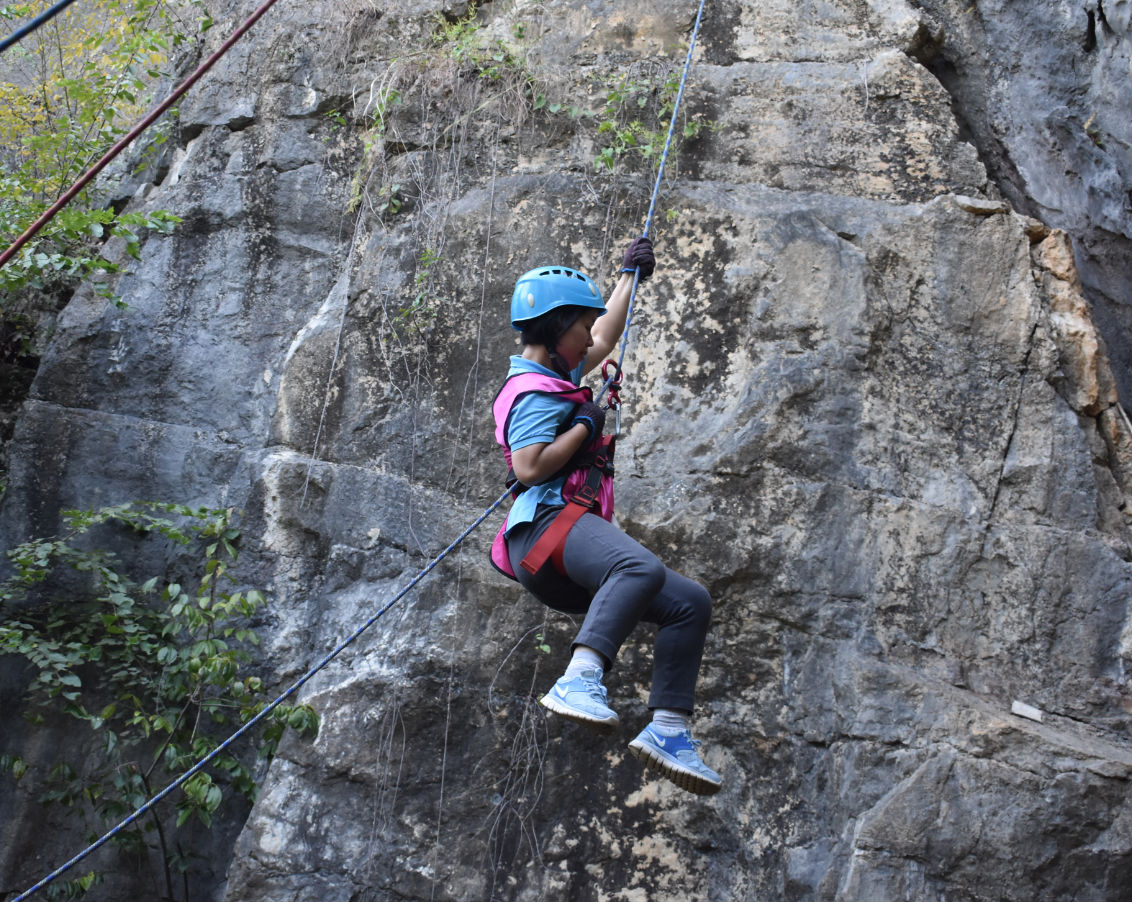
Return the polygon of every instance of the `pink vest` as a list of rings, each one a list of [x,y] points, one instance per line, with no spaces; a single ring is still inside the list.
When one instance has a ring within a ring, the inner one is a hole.
[[[557,396],[573,404],[592,400],[592,391],[587,387],[579,387],[566,380],[535,372],[522,372],[508,378],[493,401],[493,413],[496,425],[495,438],[502,448],[508,471],[512,466],[512,456],[506,438],[510,414],[514,405],[522,396],[532,392],[541,392]],[[491,561],[506,577],[516,578],[508,556],[504,537],[507,527],[506,520],[494,539],[491,551]],[[608,475],[603,477],[598,495],[598,512],[605,520],[611,520],[613,513],[613,479]],[[563,488],[563,498],[568,501],[585,484],[587,468],[576,469],[568,475]],[[609,438],[603,436],[603,442],[608,444]]]

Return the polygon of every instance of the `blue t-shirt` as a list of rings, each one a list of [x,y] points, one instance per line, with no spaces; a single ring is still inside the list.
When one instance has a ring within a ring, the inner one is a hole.
[[[561,427],[576,407],[572,402],[540,392],[531,392],[518,399],[512,407],[507,434],[507,442],[512,452],[533,444],[554,442]],[[533,520],[538,504],[561,505],[565,503],[562,492],[566,476],[528,488],[514,500],[507,519],[507,532],[519,524]],[[521,356],[515,355],[510,358],[509,378],[519,373],[534,372],[561,379],[561,375]],[[582,375],[582,363],[570,373],[570,381],[578,386]]]

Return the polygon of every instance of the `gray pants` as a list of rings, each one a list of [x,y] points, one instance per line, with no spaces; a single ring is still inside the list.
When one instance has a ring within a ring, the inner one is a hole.
[[[563,558],[567,576],[560,575],[550,560],[533,576],[519,564],[561,508],[541,505],[533,522],[516,526],[508,536],[508,554],[521,584],[552,609],[585,617],[573,644],[591,647],[612,662],[637,622],[656,623],[652,686],[648,707],[693,711],[696,685],[713,604],[707,591],[699,584],[664,566],[650,551],[596,514],[586,513],[570,531],[565,544]]]

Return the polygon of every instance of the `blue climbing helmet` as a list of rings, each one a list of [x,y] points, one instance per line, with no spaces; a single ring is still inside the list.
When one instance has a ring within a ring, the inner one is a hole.
[[[604,314],[605,308],[599,289],[589,277],[574,269],[562,266],[542,266],[528,271],[517,280],[511,302],[511,319],[513,327],[518,331],[522,331],[525,324],[558,307],[573,306],[593,308]]]

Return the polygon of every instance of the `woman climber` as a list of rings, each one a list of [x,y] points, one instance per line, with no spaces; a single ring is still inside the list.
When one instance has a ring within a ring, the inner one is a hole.
[[[515,482],[515,501],[491,551],[494,564],[553,609],[583,617],[566,671],[540,702],[553,713],[600,730],[616,729],[620,718],[609,706],[602,680],[634,626],[641,621],[657,624],[650,700],[652,720],[629,745],[632,753],[686,791],[712,795],[722,787],[721,777],[703,763],[688,725],[711,612],[711,598],[701,585],[665,567],[653,554],[612,524],[612,438],[604,435],[605,410],[594,403],[591,389],[578,387],[582,376],[599,365],[618,343],[624,329],[636,270],[643,281],[656,269],[653,248],[647,236],[632,241],[625,253],[620,278],[606,305],[592,279],[566,266],[542,266],[522,275],[515,287],[511,304],[512,327],[521,332],[522,354],[511,357],[509,374],[493,405],[496,433]]]

